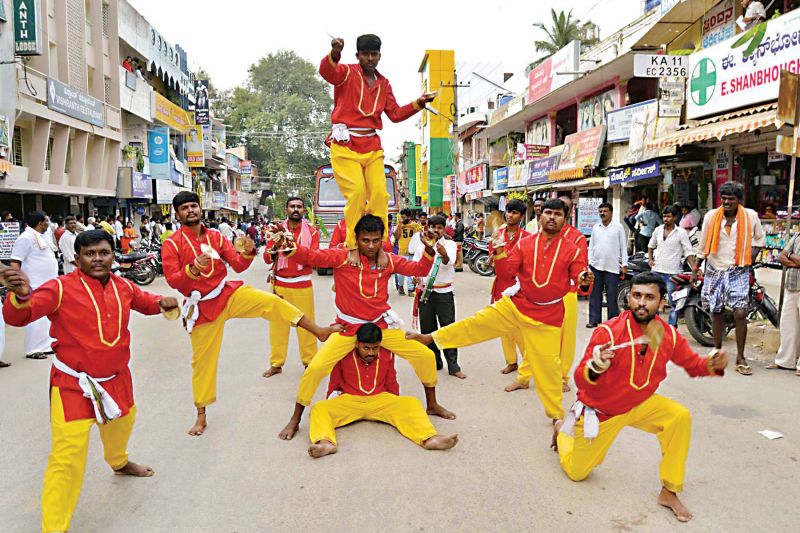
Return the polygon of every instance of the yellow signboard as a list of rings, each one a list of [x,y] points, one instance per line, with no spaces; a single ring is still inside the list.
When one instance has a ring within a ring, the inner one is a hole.
[[[187,163],[189,167],[204,167],[204,151],[202,130],[202,126],[198,125],[190,125],[188,132],[185,137],[185,143],[187,155]]]
[[[182,133],[187,133],[192,123],[187,112],[183,109],[156,92],[155,97],[155,111],[154,118],[159,121]]]

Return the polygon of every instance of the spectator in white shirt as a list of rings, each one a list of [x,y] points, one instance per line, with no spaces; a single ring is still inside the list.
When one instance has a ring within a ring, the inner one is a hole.
[[[113,226],[115,233],[114,237],[117,242],[117,245],[120,246],[121,239],[124,233],[123,217],[120,215],[114,221]]]
[[[609,202],[603,202],[599,207],[600,223],[595,224],[592,230],[589,247],[589,264],[595,277],[590,299],[588,328],[595,328],[602,320],[602,305],[604,288],[606,293],[607,311],[607,319],[615,318],[619,313],[617,302],[617,295],[620,277],[627,274],[627,240],[625,231],[622,225],[612,220],[613,208]]]
[[[95,229],[95,224],[96,220],[95,217],[87,217],[86,231],[90,231]]]
[[[43,211],[32,211],[24,218],[27,226],[14,243],[11,256],[11,267],[21,271],[27,276],[32,290],[58,276],[58,263],[51,245],[46,238],[49,227],[47,216]],[[51,346],[52,340],[49,335],[50,321],[46,316],[25,326],[24,348],[26,357],[30,359],[46,359],[47,355],[53,353]]]
[[[678,209],[674,206],[667,206],[662,213],[663,224],[655,229],[648,245],[648,261],[652,271],[663,278],[667,287],[667,295],[670,307],[669,324],[677,327],[678,313],[673,304],[672,293],[675,289],[675,285],[670,276],[683,272],[683,259],[685,259],[693,269],[696,261],[693,250],[687,231],[675,225],[675,220],[678,214]]]
[[[235,237],[235,233],[227,218],[223,217],[221,222],[219,225],[218,230],[227,240],[232,241]]]
[[[65,229],[64,233],[59,241],[59,249],[62,255],[64,263],[63,268],[65,275],[74,271],[77,267],[77,263],[76,254],[74,246],[77,235],[77,219],[73,216],[69,215],[64,218]]]
[[[742,6],[745,11],[742,20],[745,25],[743,29],[746,31],[758,24],[766,20],[767,17],[765,9],[761,1],[754,0],[742,0]]]

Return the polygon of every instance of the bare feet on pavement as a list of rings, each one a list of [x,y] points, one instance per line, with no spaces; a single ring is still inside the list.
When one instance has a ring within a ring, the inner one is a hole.
[[[553,426],[553,433],[550,447],[556,452],[558,452],[558,448],[557,439],[559,431],[563,424],[563,420],[555,420]]]
[[[299,429],[299,423],[291,419],[284,428],[278,435],[279,439],[284,440],[291,440],[295,435]]]
[[[197,418],[195,423],[187,433],[191,436],[199,436],[203,435],[205,428],[206,430],[207,424],[205,408],[200,408],[197,412]]]
[[[562,385],[562,392],[567,393],[565,392],[570,392],[571,389],[568,383],[569,382],[563,382]]]
[[[449,436],[436,435],[428,439],[423,443],[423,447],[428,450],[445,450],[453,448],[458,442],[458,434],[454,434]]]
[[[517,363],[511,363],[513,364],[509,364],[504,368],[501,371],[502,374],[508,374],[517,371],[518,367]]]
[[[428,345],[434,342],[431,334],[424,334],[408,331],[405,333],[405,338],[409,340],[415,340],[423,344]]]
[[[319,458],[328,455],[335,454],[337,451],[337,446],[330,442],[326,440],[322,440],[317,443],[312,444],[309,448],[307,453],[313,458]]]
[[[517,381],[516,381],[504,388],[505,392],[512,392],[517,390],[521,390],[528,389],[530,385],[523,383],[521,383]]]
[[[153,476],[155,472],[152,468],[129,461],[126,465],[121,468],[113,470],[116,475],[124,475],[136,477],[149,477]]]
[[[262,374],[263,377],[268,378],[278,374],[282,373],[282,367],[278,367],[272,366],[269,369]]]
[[[466,379],[467,376],[462,371],[459,371],[455,372],[451,372],[450,375],[456,377],[460,379]]]
[[[678,521],[683,522],[687,522],[692,519],[693,515],[683,504],[675,493],[670,491],[666,488],[662,488],[657,500],[659,504],[670,509],[674,514]]]
[[[456,415],[437,403],[431,406],[426,409],[427,414],[430,415],[438,416],[445,419],[452,420],[456,419]]]

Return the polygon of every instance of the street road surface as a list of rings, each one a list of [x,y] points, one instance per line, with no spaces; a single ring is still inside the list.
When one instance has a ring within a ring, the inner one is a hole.
[[[433,420],[443,434],[459,433],[459,446],[448,452],[428,452],[406,440],[389,426],[364,421],[339,430],[339,453],[315,461],[308,457],[307,413],[297,437],[289,443],[276,438],[291,413],[301,369],[294,335],[284,373],[267,380],[260,376],[268,367],[268,326],[262,320],[229,321],[220,364],[218,402],[210,407],[207,434],[197,439],[186,434],[194,419],[191,390],[190,343],[178,322],[134,314],[132,353],[138,418],[130,444],[131,460],[154,467],[156,476],[147,480],[115,476],[104,462],[97,432],[93,433],[83,491],[71,526],[74,532],[410,531],[797,531],[800,381],[792,372],[768,371],[756,363],[753,377],[743,377],[731,371],[722,379],[692,379],[674,367],[659,392],[683,402],[693,413],[693,433],[683,500],[696,516],[690,524],[678,524],[669,511],[657,506],[659,449],[656,437],[629,428],[622,432],[602,465],[585,482],[573,483],[561,471],[556,454],[549,450],[551,426],[532,390],[507,393],[502,390],[512,379],[499,373],[504,364],[499,340],[460,350],[459,358],[468,377],[464,382],[440,372],[440,402],[458,414],[457,421]],[[14,365],[0,372],[0,531],[29,533],[40,528],[41,483],[50,445],[47,386],[50,362],[22,359],[22,331],[8,327],[5,359]],[[464,318],[488,303],[490,280],[465,271],[456,277],[457,315]],[[333,319],[331,277],[315,277],[317,318],[321,322]],[[423,390],[407,362],[397,359],[402,393],[423,397]],[[241,278],[262,288],[267,268],[259,261]],[[583,351],[590,333],[585,327],[588,304],[581,302],[577,347]],[[392,292],[393,306],[411,323],[411,299]],[[757,433],[765,428],[780,431],[785,438],[769,441]],[[172,295],[161,277],[148,290]],[[565,395],[565,407],[574,401],[574,392]]]

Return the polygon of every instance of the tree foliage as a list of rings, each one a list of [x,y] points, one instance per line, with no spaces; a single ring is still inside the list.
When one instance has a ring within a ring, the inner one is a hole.
[[[528,67],[530,69],[534,67],[574,40],[581,40],[582,45],[592,45],[596,43],[596,39],[583,39],[583,30],[584,24],[578,19],[572,17],[572,10],[565,12],[562,10],[557,13],[555,9],[551,9],[551,24],[549,28],[542,22],[537,22],[532,25],[546,34],[546,39],[534,41],[535,52],[545,53]]]

